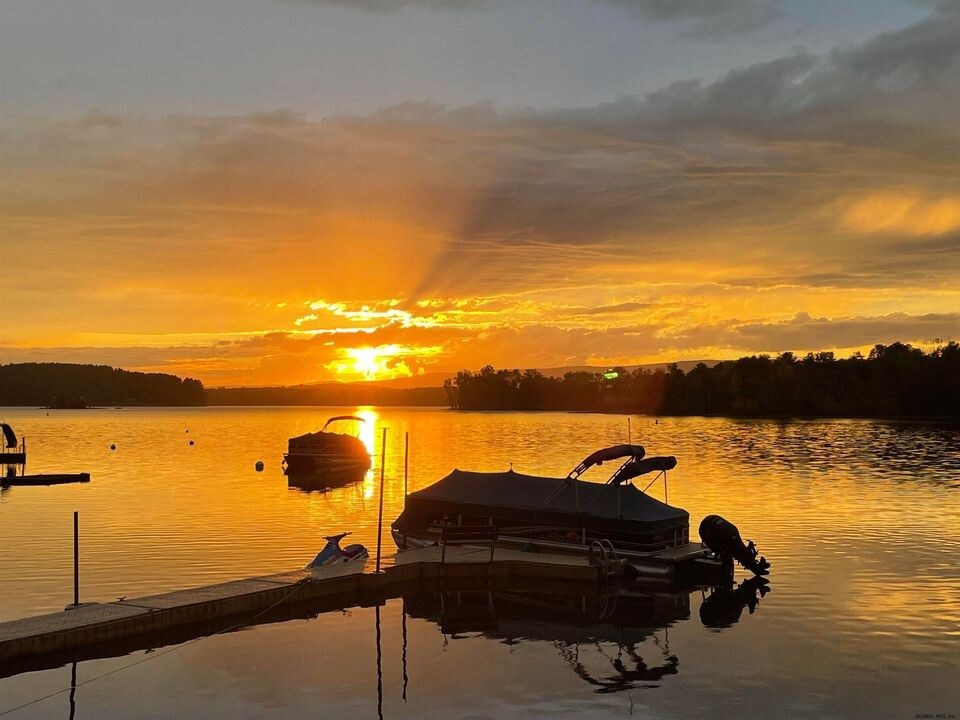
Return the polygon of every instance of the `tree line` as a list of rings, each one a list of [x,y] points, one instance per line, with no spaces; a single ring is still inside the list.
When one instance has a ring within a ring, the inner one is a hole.
[[[960,344],[952,341],[929,352],[898,341],[889,345],[877,345],[864,357],[860,352],[840,360],[831,352],[809,353],[801,358],[788,351],[777,356],[755,355],[708,366],[702,362],[685,373],[675,363],[659,370],[613,368],[606,373],[572,372],[560,377],[548,377],[535,370],[497,370],[488,365],[478,372],[462,371],[444,384],[449,407],[462,410],[556,410],[681,415],[887,417],[960,416]]]
[[[99,365],[55,363],[20,363],[0,366],[0,405],[17,406],[43,406],[55,408],[83,408],[91,406],[136,405],[198,406],[206,404],[206,393],[200,380],[183,378],[168,374],[135,372]]]
[[[439,387],[411,388],[389,388],[370,383],[329,383],[317,385],[261,387],[211,388],[207,390],[208,403],[212,405],[243,406],[241,405],[322,406],[374,405],[385,406],[442,406],[445,401],[444,390]]]
[[[53,363],[0,364],[0,406],[39,406],[55,408],[84,408],[92,406],[131,406],[269,405],[344,406],[352,405],[413,406],[443,406],[445,399],[442,387],[412,388],[390,388],[371,383],[331,383],[285,387],[269,387],[205,388],[200,381],[167,374],[135,372],[99,365]]]

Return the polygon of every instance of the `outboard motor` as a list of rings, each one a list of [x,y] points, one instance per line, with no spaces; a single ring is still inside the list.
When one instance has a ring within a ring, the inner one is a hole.
[[[314,559],[304,569],[308,569],[366,559],[370,556],[367,550],[362,544],[353,544],[341,549],[339,543],[349,532],[337,535],[324,537],[327,543]]]
[[[699,527],[699,534],[704,544],[722,558],[731,558],[737,561],[740,565],[758,575],[765,575],[769,573],[770,564],[763,556],[758,557],[758,552],[753,542],[744,543],[736,526],[718,515],[709,515],[703,519]]]

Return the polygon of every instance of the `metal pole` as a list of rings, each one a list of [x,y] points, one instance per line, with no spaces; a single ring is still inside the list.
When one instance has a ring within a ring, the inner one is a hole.
[[[379,506],[377,547],[376,562],[376,572],[380,573],[381,561],[382,531],[383,505],[384,492],[385,454],[387,428],[383,428],[382,434],[381,449],[380,483]]]
[[[382,661],[381,625],[380,608],[379,601],[375,608],[376,642],[376,659],[377,681],[377,707],[379,720],[383,720],[383,684]]]
[[[73,539],[74,591],[74,598],[73,603],[75,606],[79,605],[79,556],[78,511],[74,511],[73,516]]]
[[[407,626],[406,617],[405,598],[402,598],[402,673],[403,679],[402,694],[402,698],[406,703],[407,697],[408,676],[407,671]]]
[[[632,444],[631,420],[630,416],[627,418],[628,424],[628,444]]]
[[[404,498],[403,507],[405,511],[408,490],[408,468],[409,446],[409,434],[408,430],[405,434],[404,468]],[[406,548],[407,536],[405,528],[403,534],[403,544],[405,550]]]
[[[664,480],[664,486],[665,498],[664,502],[668,505],[667,483],[667,472],[663,470]]]

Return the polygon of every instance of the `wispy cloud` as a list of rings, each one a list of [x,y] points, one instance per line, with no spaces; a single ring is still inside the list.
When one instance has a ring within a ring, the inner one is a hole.
[[[739,35],[753,33],[766,27],[779,18],[782,13],[779,0],[592,0],[624,9],[629,17],[644,23],[674,23],[679,27],[678,38],[697,41],[717,42]],[[318,7],[334,7],[383,15],[395,14],[411,9],[434,11],[488,10],[509,5],[508,0],[279,0],[283,2]],[[535,4],[530,0],[513,0],[520,3]]]

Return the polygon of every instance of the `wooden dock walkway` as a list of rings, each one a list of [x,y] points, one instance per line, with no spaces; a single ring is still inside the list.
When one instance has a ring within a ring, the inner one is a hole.
[[[447,547],[445,564],[440,562],[441,548],[431,547],[398,553],[395,565],[378,574],[363,572],[365,564],[352,563],[250,578],[213,585],[135,598],[122,598],[113,602],[85,604],[65,611],[0,623],[0,677],[114,652],[103,648],[138,636],[151,637],[158,645],[167,644],[171,632],[179,643],[191,637],[173,631],[190,626],[197,629],[193,637],[210,634],[209,625],[233,618],[239,627],[287,603],[321,602],[338,608],[379,604],[412,588],[436,586],[437,582],[465,585],[498,581],[567,582],[596,585],[611,574],[622,574],[622,564],[601,566],[581,557],[517,551],[497,548],[493,562],[489,558],[489,548]],[[127,652],[137,649],[135,642],[126,642]],[[229,623],[216,631],[231,629]]]

